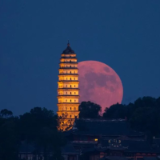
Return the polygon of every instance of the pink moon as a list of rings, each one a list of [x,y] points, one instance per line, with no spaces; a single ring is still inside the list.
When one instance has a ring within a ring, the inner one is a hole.
[[[83,101],[90,101],[100,105],[102,109],[101,113],[103,113],[106,107],[108,108],[112,105],[118,103],[120,104],[122,102],[123,94],[123,88],[121,80],[117,73],[110,67],[107,65],[101,62],[95,61],[83,61],[78,63],[79,75],[80,100],[80,104]]]

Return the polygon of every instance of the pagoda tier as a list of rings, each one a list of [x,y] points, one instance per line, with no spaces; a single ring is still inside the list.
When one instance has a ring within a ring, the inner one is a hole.
[[[72,49],[71,48],[69,44],[68,44],[66,49],[65,49],[61,55],[59,66],[58,85],[58,91],[57,89],[58,95],[57,97],[58,101],[58,105],[57,103],[58,109],[57,113],[58,117],[58,120],[59,124],[58,129],[62,131],[70,130],[73,126],[74,122],[76,118],[79,118],[79,90],[78,71],[78,65],[76,55]]]

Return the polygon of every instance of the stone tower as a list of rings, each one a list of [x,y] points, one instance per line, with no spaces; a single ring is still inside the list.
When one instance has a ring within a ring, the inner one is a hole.
[[[73,124],[76,118],[79,118],[79,90],[78,71],[78,65],[76,55],[72,49],[71,48],[69,43],[68,43],[66,48],[61,55],[59,67],[59,72],[58,79],[59,77],[58,84],[58,105],[57,103],[58,109],[57,113],[58,115],[58,122],[59,124],[58,129],[62,131],[70,130],[73,126]]]

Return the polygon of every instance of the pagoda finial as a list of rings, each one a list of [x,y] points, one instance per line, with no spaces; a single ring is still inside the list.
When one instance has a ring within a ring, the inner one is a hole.
[[[69,39],[67,45],[68,46],[70,46]]]

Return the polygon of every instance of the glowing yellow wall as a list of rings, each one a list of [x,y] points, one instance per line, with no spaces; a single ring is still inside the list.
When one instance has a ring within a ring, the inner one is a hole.
[[[75,120],[75,118],[79,118],[79,90],[78,71],[78,67],[76,55],[75,53],[69,54],[71,53],[65,54],[63,54],[62,52],[59,66],[60,66],[59,70],[58,81],[58,88],[57,93],[58,91],[58,97],[57,95],[58,102],[57,107],[58,105],[58,110],[57,112],[59,120],[59,124],[58,129],[63,131],[71,129]]]

